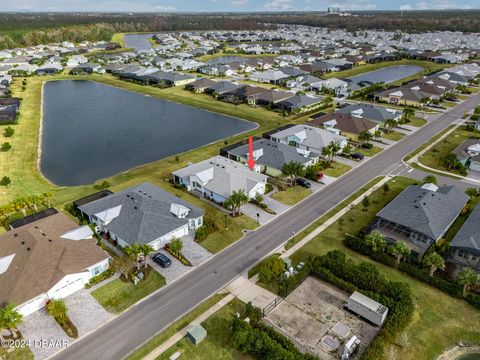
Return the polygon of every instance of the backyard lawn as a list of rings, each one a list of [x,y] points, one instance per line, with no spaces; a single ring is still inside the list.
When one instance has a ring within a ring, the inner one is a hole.
[[[126,309],[148,295],[162,287],[166,284],[164,277],[152,269],[146,279],[135,285],[131,282],[125,282],[119,279],[116,279],[97,289],[92,292],[92,296],[108,311],[112,313],[119,313]]]
[[[480,342],[480,313],[464,301],[453,298],[438,290],[386,266],[364,257],[344,246],[343,241],[346,233],[356,234],[363,227],[373,220],[377,212],[409,185],[415,183],[411,179],[396,177],[389,182],[390,189],[386,194],[382,188],[369,195],[370,205],[366,209],[361,203],[353,208],[337,222],[333,224],[293,255],[292,259],[296,262],[312,257],[324,254],[332,249],[340,249],[356,260],[374,263],[388,279],[408,283],[412,289],[415,305],[415,313],[411,322],[404,331],[391,341],[385,344],[385,353],[381,359],[398,359],[413,360],[420,359],[433,360],[443,351],[461,341],[469,341]]]
[[[449,154],[452,153],[455,148],[464,141],[468,139],[480,139],[480,136],[472,131],[468,131],[465,126],[461,126],[441,141],[434,146],[419,158],[420,163],[429,167],[437,169],[444,171],[448,171],[459,174],[459,170],[450,170],[445,167],[443,163],[443,159]]]
[[[286,189],[282,191],[279,191],[271,195],[272,198],[286,205],[294,205],[305,198],[312,194],[311,190],[298,185],[291,187],[286,187]]]
[[[176,333],[192,322],[195,319],[206,311],[213,306],[225,296],[225,294],[216,294],[201,304],[196,308],[172,324],[166,329],[148,341],[146,344],[126,358],[128,360],[140,360],[166,341]]]
[[[201,324],[207,331],[207,336],[205,340],[195,347],[187,338],[184,338],[161,355],[158,359],[163,360],[169,360],[172,355],[177,351],[181,353],[181,359],[196,360],[210,360],[214,359],[231,360],[249,360],[254,358],[247,354],[242,354],[235,349],[232,340],[232,320],[236,313],[244,314],[245,305],[240,300],[234,299],[228,304]]]
[[[344,174],[351,170],[351,167],[345,164],[335,161],[330,164],[330,167],[322,171],[325,175],[335,177],[339,177]]]

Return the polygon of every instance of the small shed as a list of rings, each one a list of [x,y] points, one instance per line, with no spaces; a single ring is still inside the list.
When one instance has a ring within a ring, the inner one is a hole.
[[[193,325],[187,332],[187,338],[195,345],[197,345],[205,339],[207,335],[207,331],[200,325]]]
[[[370,322],[378,326],[381,326],[385,320],[388,312],[388,308],[372,299],[356,291],[348,298],[347,308],[354,313],[360,316]]]

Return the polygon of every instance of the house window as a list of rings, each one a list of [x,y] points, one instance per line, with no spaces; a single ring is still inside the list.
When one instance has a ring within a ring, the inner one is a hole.
[[[94,276],[99,275],[102,271],[103,268],[102,265],[99,265],[94,268],[93,269],[93,274]]]

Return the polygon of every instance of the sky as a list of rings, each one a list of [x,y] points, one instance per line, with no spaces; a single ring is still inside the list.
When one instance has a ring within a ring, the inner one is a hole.
[[[226,11],[233,12],[256,11],[324,11],[330,6],[339,6],[344,10],[428,10],[451,9],[480,9],[480,0],[358,0],[349,0],[345,1],[331,0],[200,0],[80,0],[0,0],[0,11],[45,11],[50,12],[63,11],[144,12],[203,12]]]

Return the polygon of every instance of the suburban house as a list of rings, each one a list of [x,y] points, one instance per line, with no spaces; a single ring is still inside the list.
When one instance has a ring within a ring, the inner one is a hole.
[[[85,74],[100,73],[104,73],[105,71],[100,64],[90,63],[86,62],[88,63],[81,63],[76,66],[71,70],[71,74]]]
[[[256,162],[256,166],[260,167],[261,172],[271,176],[277,176],[281,175],[283,166],[290,162],[296,162],[301,164],[305,167],[317,163],[319,158],[319,154],[312,151],[293,147],[267,139],[262,139],[254,140],[253,145],[253,158]],[[248,158],[249,144],[244,144],[226,151],[228,158],[245,164]]]
[[[458,157],[459,161],[469,169],[473,171],[480,172],[480,142],[475,139],[468,139],[459,145],[453,152]]]
[[[20,99],[18,98],[0,98],[0,124],[13,123],[16,121],[17,112],[20,106]]]
[[[248,97],[247,101],[249,105],[254,106],[258,106],[275,107],[280,102],[291,97],[295,96],[295,94],[291,92],[281,91],[275,89],[271,90],[250,96]]]
[[[244,85],[235,89],[222,93],[220,97],[221,100],[233,103],[242,103],[247,102],[247,99],[263,93],[271,91],[266,88],[248,85]]]
[[[322,104],[323,100],[322,98],[305,95],[294,95],[278,102],[275,107],[281,110],[289,112],[304,112],[313,110],[318,107]]]
[[[322,154],[322,149],[332,143],[337,143],[342,150],[347,144],[347,139],[344,137],[333,133],[327,130],[309,125],[296,125],[286,129],[270,134],[269,137],[271,140],[281,144],[293,146],[303,151],[311,151],[318,154]]]
[[[62,71],[63,70],[63,66],[59,63],[45,63],[45,64],[39,67],[34,72],[38,75],[45,75],[54,74]]]
[[[340,135],[342,135],[348,138],[356,139],[359,134],[366,131],[373,134],[379,129],[379,124],[370,120],[348,115],[337,113],[322,115],[312,117],[312,120],[307,123],[309,125],[320,127]]]
[[[309,89],[315,91],[322,91],[325,89],[334,91],[336,96],[348,96],[349,92],[348,91],[348,82],[340,79],[334,78],[329,78],[331,79],[322,80],[315,82],[310,85]]]
[[[39,216],[39,221],[33,217],[29,218],[34,220],[0,235],[0,307],[9,303],[18,305],[16,309],[24,316],[28,315],[44,307],[49,300],[64,298],[83,288],[90,279],[109,268],[109,255],[97,245],[90,228],[86,225],[80,227],[65,214],[50,209],[46,217]]]
[[[209,78],[200,78],[196,80],[185,85],[185,89],[196,93],[204,93],[207,88],[212,85],[216,84],[216,81],[208,79]]]
[[[173,179],[174,183],[183,185],[189,191],[200,196],[211,200],[217,203],[222,203],[228,199],[234,191],[239,191],[243,190],[250,199],[255,197],[258,194],[264,194],[267,180],[267,176],[259,173],[260,168],[256,167],[253,172],[245,165],[221,156],[216,156],[173,172]]]
[[[250,76],[250,80],[265,83],[275,84],[279,84],[284,80],[290,77],[290,75],[288,75],[279,70],[268,70],[268,71],[252,73]]]
[[[341,114],[350,115],[355,117],[362,118],[374,121],[382,126],[387,120],[392,119],[398,122],[401,118],[403,113],[402,111],[396,110],[370,104],[358,103],[360,104],[352,104],[337,110],[336,113]]]
[[[100,233],[116,242],[123,247],[136,243],[141,244],[149,244],[156,250],[160,249],[173,238],[179,238],[195,232],[203,223],[203,210],[179,198],[164,190],[149,183],[144,183],[79,206],[78,210],[92,223],[96,224]]]
[[[158,71],[144,76],[144,79],[150,84],[155,84],[159,85],[163,84],[167,86],[184,86],[195,81],[196,81],[196,77],[190,75],[173,72]]]
[[[412,185],[406,189],[377,214],[372,227],[381,232],[390,242],[403,241],[416,255],[423,256],[430,246],[440,240],[456,219],[470,198],[462,190],[453,186],[438,187],[433,184],[426,184],[422,186]]]
[[[448,262],[453,264],[455,268],[453,273],[457,274],[467,267],[470,267],[480,274],[480,233],[479,229],[480,219],[480,206],[477,205],[455,236],[451,242],[451,247],[447,259]]]

